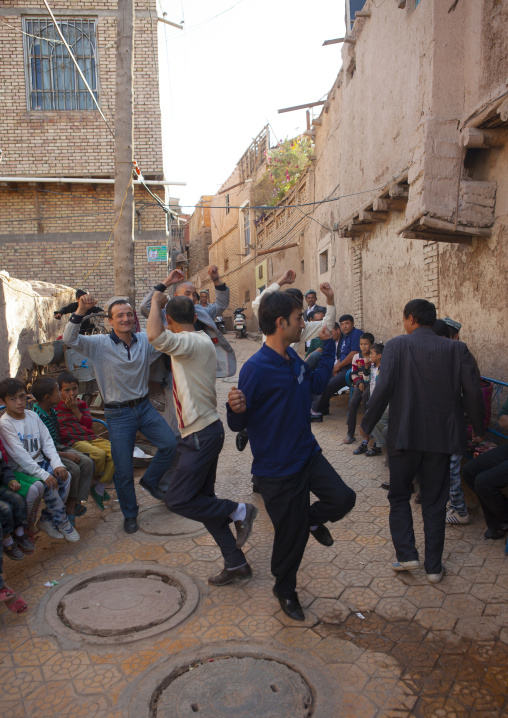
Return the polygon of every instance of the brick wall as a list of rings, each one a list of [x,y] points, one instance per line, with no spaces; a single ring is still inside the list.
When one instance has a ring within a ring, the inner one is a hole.
[[[0,267],[19,279],[61,283],[86,289],[96,294],[102,302],[113,294],[113,238],[106,247],[114,226],[113,203],[113,185],[77,185],[70,185],[68,193],[59,185],[43,185],[52,189],[46,191],[22,186],[16,191],[0,187]],[[167,266],[164,262],[147,263],[146,246],[166,244],[166,215],[141,186],[135,187],[135,208],[140,213],[135,215],[135,274],[138,299],[152,286],[167,275]],[[160,197],[164,197],[163,190],[152,187]]]
[[[98,111],[27,111],[22,28],[22,17],[49,17],[42,0],[28,0],[24,4],[8,0],[2,3],[3,9],[12,7],[12,13],[2,15],[0,25],[0,86],[2,90],[2,142],[3,158],[0,173],[5,176],[102,176],[113,175],[113,155],[114,141]],[[134,154],[145,176],[162,176],[162,149],[157,57],[157,23],[156,0],[139,0],[136,4],[134,77],[135,104],[134,127]],[[116,22],[116,1],[57,0],[51,4],[55,17],[92,17],[97,19],[97,40],[100,95],[99,100],[103,112],[110,125],[114,127]]]

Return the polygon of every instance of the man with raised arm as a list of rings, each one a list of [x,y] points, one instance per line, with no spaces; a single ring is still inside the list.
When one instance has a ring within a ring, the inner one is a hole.
[[[336,311],[334,301],[334,293],[329,283],[324,283],[320,285],[321,292],[325,295],[327,300],[326,313],[324,319],[318,322],[310,321],[304,321],[304,326],[298,341],[294,342],[291,346],[294,351],[298,353],[301,343],[309,341],[314,338],[319,336],[322,327],[326,327],[330,332],[334,329],[336,318]],[[258,296],[252,301],[252,309],[255,315],[258,316],[259,308],[262,297],[274,292],[280,291],[283,286],[293,284],[296,279],[296,274],[294,270],[288,269],[279,279],[268,287]],[[303,295],[301,291],[295,288],[291,288],[288,290],[295,295],[301,304],[303,304]]]
[[[108,428],[113,460],[115,467],[114,481],[121,509],[124,516],[124,529],[128,534],[137,531],[137,520],[138,508],[134,486],[133,467],[133,452],[137,430],[142,432],[158,449],[140,483],[153,497],[162,500],[164,495],[159,486],[159,482],[166,470],[171,464],[176,450],[176,440],[173,432],[148,399],[148,383],[150,364],[158,358],[159,354],[149,343],[145,332],[134,332],[135,317],[132,306],[124,299],[113,301],[108,307],[108,319],[113,331],[107,335],[83,336],[79,334],[80,325],[87,312],[97,302],[91,294],[79,297],[77,310],[72,315],[64,330],[63,339],[64,343],[93,360],[95,374],[104,403],[104,413]]]
[[[271,567],[275,580],[274,593],[286,615],[295,620],[304,621],[304,615],[296,593],[296,576],[310,534],[325,547],[333,544],[333,539],[324,523],[341,519],[354,507],[356,496],[325,458],[311,430],[310,417],[311,395],[323,392],[331,374],[334,362],[335,344],[327,328],[322,326],[320,336],[323,341],[322,359],[313,372],[290,346],[300,342],[304,326],[302,304],[293,293],[276,291],[264,294],[259,305],[259,325],[267,339],[261,349],[245,363],[240,373],[238,388],[231,388],[228,398],[228,425],[234,431],[248,430],[253,456],[252,472],[275,530]],[[319,499],[310,506],[310,491]]]
[[[195,326],[196,330],[202,330],[210,337],[215,347],[217,358],[217,378],[235,375],[236,371],[236,359],[234,351],[222,333],[218,330],[214,321],[215,317],[222,314],[229,305],[230,290],[220,278],[217,266],[213,265],[208,268],[208,273],[215,286],[216,301],[205,306],[197,303],[195,307],[197,317]],[[140,306],[140,311],[145,317],[149,316],[152,298],[155,291],[164,292],[172,285],[176,285],[174,296],[187,296],[194,302],[197,291],[193,283],[185,280],[184,274],[179,270],[173,270],[164,281],[155,286],[144,298]],[[161,313],[162,321],[165,322],[164,309]]]
[[[210,585],[221,586],[249,578],[253,573],[241,549],[249,536],[258,509],[252,505],[219,498],[214,494],[218,458],[224,442],[224,429],[217,412],[216,381],[214,362],[215,351],[212,342],[205,332],[195,330],[195,307],[190,297],[176,296],[168,302],[164,293],[156,291],[153,296],[151,309],[147,324],[148,339],[155,348],[171,356],[173,371],[173,395],[180,433],[175,464],[170,476],[165,503],[171,511],[204,524],[220,548],[224,559],[224,568],[219,574],[208,579]],[[165,308],[167,330],[165,328],[159,311]],[[228,524],[235,522],[237,534],[235,538]]]

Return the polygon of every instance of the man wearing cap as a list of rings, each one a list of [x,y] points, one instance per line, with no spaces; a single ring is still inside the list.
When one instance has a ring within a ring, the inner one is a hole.
[[[204,289],[206,290],[201,290],[199,293],[199,305],[205,308],[209,307],[209,290]]]
[[[304,296],[308,306],[307,307],[303,314],[303,318],[305,322],[313,321],[313,316],[315,312],[319,312],[326,313],[326,308],[317,304],[317,294],[315,290],[309,289]]]
[[[460,323],[454,320],[449,317],[444,317],[444,321],[448,326],[449,330],[450,338],[454,340],[459,340],[459,333],[462,326]]]
[[[341,338],[339,342],[337,360],[333,369],[333,375],[328,384],[324,393],[314,401],[311,411],[311,421],[322,421],[322,416],[329,413],[329,403],[331,396],[346,386],[346,375],[348,371],[352,366],[352,362],[354,355],[360,351],[360,341],[363,331],[354,327],[354,319],[352,315],[348,314],[344,314],[339,319]]]

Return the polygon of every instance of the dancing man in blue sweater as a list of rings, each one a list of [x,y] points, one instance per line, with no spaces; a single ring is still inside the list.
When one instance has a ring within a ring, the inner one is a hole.
[[[354,507],[356,496],[325,458],[311,430],[310,409],[312,395],[321,393],[329,380],[335,360],[335,344],[328,330],[323,328],[319,337],[324,341],[321,361],[314,372],[290,347],[291,343],[298,342],[304,325],[302,306],[294,294],[277,291],[263,297],[259,309],[259,326],[267,338],[262,348],[246,362],[240,373],[238,388],[231,388],[228,397],[228,425],[235,433],[247,427],[253,456],[252,472],[275,530],[271,567],[275,580],[274,593],[286,615],[295,620],[304,621],[304,614],[296,592],[296,577],[310,533],[320,543],[326,546],[333,545],[333,538],[324,523],[339,521]],[[310,491],[319,499],[310,506]]]

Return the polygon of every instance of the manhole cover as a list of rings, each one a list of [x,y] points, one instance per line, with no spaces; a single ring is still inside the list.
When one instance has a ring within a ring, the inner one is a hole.
[[[250,657],[225,657],[206,660],[190,666],[187,671],[179,675],[157,692],[152,704],[154,716],[158,718],[194,718],[198,715],[204,718],[225,718],[229,716],[249,718],[308,718],[312,713],[312,693],[300,673],[277,661]]]
[[[95,643],[122,643],[156,635],[179,624],[193,612],[199,602],[199,592],[197,586],[188,576],[177,570],[146,563],[138,563],[113,567],[103,567],[84,574],[59,586],[51,596],[45,608],[45,618],[50,627],[58,633],[72,639],[86,640]]]
[[[139,527],[144,533],[171,538],[172,537],[179,538],[183,536],[190,537],[206,532],[203,524],[186,518],[170,512],[164,504],[161,504],[147,509],[139,513]]]

